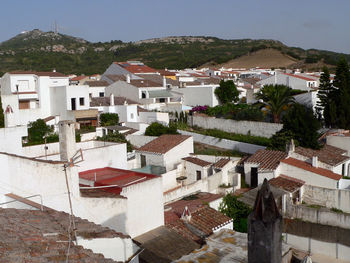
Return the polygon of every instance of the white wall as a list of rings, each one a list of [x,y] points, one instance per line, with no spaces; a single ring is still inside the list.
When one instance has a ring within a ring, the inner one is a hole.
[[[138,135],[127,135],[126,138],[132,145],[139,148],[157,138],[156,136],[152,136]]]
[[[350,136],[327,136],[326,138],[328,146],[329,145],[334,146],[342,149],[348,151],[347,154],[349,157],[350,155]]]
[[[293,166],[289,165],[285,163],[281,162],[280,165],[280,173],[291,177],[305,181],[305,183],[311,185],[315,186],[328,188],[335,189],[337,188],[337,181],[327,177],[313,173],[303,169]]]
[[[158,122],[167,125],[169,124],[169,114],[164,112],[140,112],[139,115],[139,121],[142,122],[150,124],[154,122]]]
[[[200,85],[198,86],[188,86],[185,88],[181,88],[173,90],[175,91],[183,94],[184,96],[183,104],[191,106],[203,105],[207,105],[211,107],[214,107],[220,104],[214,92],[218,85]]]
[[[105,88],[107,87],[89,87],[89,96],[91,93],[91,97],[100,97],[100,96],[101,91],[104,95],[105,93]]]
[[[269,138],[277,132],[282,129],[283,125],[281,124],[263,122],[249,121],[239,121],[228,119],[224,119],[212,117],[205,117],[199,116],[193,115],[195,116],[189,116],[189,121],[190,125],[195,126],[201,127],[205,129],[218,129],[227,132],[241,134],[250,134],[255,136],[259,136]]]
[[[0,152],[4,152],[16,154],[22,154],[22,137],[28,136],[27,135],[27,126],[18,126],[16,127],[4,128],[0,128]]]
[[[165,166],[167,171],[175,169],[180,162],[181,164],[181,159],[187,156],[189,156],[189,154],[194,152],[193,147],[193,139],[194,138],[190,137],[189,138],[179,144],[175,147],[168,151],[164,156],[164,160]]]
[[[190,135],[192,136],[194,141],[197,142],[214,146],[224,149],[233,150],[237,150],[241,152],[252,154],[253,154],[258,150],[263,149],[267,148],[266,147],[258,145],[246,143],[235,141],[208,136],[192,132],[185,131],[181,130],[178,130],[179,133],[183,135]]]

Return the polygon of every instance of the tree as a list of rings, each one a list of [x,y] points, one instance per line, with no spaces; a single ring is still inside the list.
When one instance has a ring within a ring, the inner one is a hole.
[[[119,117],[118,114],[114,113],[104,113],[100,114],[100,125],[103,126],[111,126],[118,125],[119,121]]]
[[[218,98],[221,104],[222,103],[223,104],[233,102],[237,102],[239,99],[239,92],[236,87],[233,81],[231,80],[226,81],[222,80],[220,82],[220,86],[215,89],[215,94]]]
[[[223,197],[223,199],[222,203],[220,203],[219,207],[219,211],[229,217],[233,219],[234,225],[234,229],[240,232],[247,232],[247,220],[248,216],[252,210],[251,208],[242,202],[238,200],[236,196],[234,196],[231,194],[227,194],[227,195]]]
[[[336,107],[336,115],[337,117],[336,124],[337,128],[350,129],[350,103],[349,105],[350,97],[350,75],[349,66],[346,60],[343,58],[339,60],[337,67],[333,85],[335,88],[334,92],[330,94],[332,98]]]
[[[2,107],[1,94],[0,96],[0,128],[3,128],[5,126],[4,117],[4,112]]]
[[[282,134],[285,133],[286,137],[291,136],[299,145],[308,148],[319,149],[320,145],[318,142],[319,135],[318,130],[321,126],[318,120],[313,113],[312,109],[300,104],[294,104],[287,112],[283,117],[283,127],[280,133]]]
[[[30,142],[34,142],[38,143],[40,142],[44,142],[44,136],[46,136],[50,134],[53,130],[53,127],[46,125],[45,121],[41,119],[39,119],[37,120],[29,123],[28,127],[28,141]]]
[[[335,121],[331,113],[331,103],[332,105],[331,92],[334,90],[330,81],[330,76],[328,68],[326,66],[323,68],[323,72],[320,77],[320,82],[319,89],[317,95],[319,99],[318,103],[317,101],[316,111],[319,119],[323,119],[326,126],[331,126]]]
[[[107,135],[101,137],[97,137],[97,140],[101,141],[116,142],[122,143],[126,143],[127,147],[127,151],[130,152],[133,150],[131,143],[126,139],[124,134],[122,134],[117,131],[111,134],[107,134]]]
[[[266,107],[272,115],[275,123],[280,123],[281,113],[287,109],[290,104],[294,103],[294,99],[292,95],[292,89],[289,87],[284,85],[280,85],[276,84],[278,85],[267,85],[263,87],[257,95],[257,98],[261,100],[266,106]]]
[[[159,136],[163,134],[178,134],[177,130],[177,126],[174,124],[170,123],[168,128],[167,126],[161,124],[161,123],[154,122],[151,124],[146,128],[145,135],[150,136]]]

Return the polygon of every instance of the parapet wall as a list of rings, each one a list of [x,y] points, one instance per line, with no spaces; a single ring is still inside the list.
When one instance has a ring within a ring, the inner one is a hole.
[[[195,115],[193,116],[189,116],[188,120],[188,124],[192,126],[197,126],[206,129],[218,129],[227,132],[232,133],[243,134],[247,135],[248,134],[255,136],[259,136],[269,138],[273,136],[274,134],[282,129],[283,125],[281,124],[263,122],[249,121],[239,121],[228,119],[223,119],[212,117],[207,117]]]

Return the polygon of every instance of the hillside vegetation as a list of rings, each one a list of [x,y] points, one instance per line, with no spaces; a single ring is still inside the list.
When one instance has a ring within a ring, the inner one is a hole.
[[[0,44],[0,73],[15,70],[32,70],[49,71],[53,69],[65,73],[87,74],[102,73],[114,61],[139,60],[152,67],[157,68],[181,69],[191,67],[199,67],[203,65],[227,65],[238,65],[242,67],[260,66],[266,68],[270,65],[278,67],[297,67],[301,68],[311,65],[318,67],[319,63],[325,63],[331,65],[335,65],[340,56],[344,56],[350,62],[350,56],[334,52],[318,50],[304,50],[300,48],[289,47],[278,41],[272,40],[253,40],[249,39],[231,40],[225,40],[213,37],[188,36],[184,37],[171,37],[156,39],[151,39],[127,43],[117,40],[116,41],[92,43],[82,39],[62,34],[56,34],[52,32],[43,32],[36,29],[18,35]],[[269,52],[276,55],[270,57],[271,62],[267,60]],[[257,57],[252,57],[253,53]]]

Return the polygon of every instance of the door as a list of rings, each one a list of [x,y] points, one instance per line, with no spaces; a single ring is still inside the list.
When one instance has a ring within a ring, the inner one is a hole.
[[[141,167],[147,166],[146,165],[146,156],[145,155],[141,155]]]
[[[258,186],[258,168],[256,167],[252,167],[251,170],[251,187],[254,188]]]
[[[201,171],[196,171],[196,177],[197,181],[200,180],[201,180]]]
[[[76,98],[71,98],[71,110],[76,110]]]

